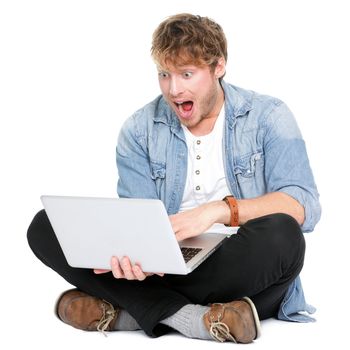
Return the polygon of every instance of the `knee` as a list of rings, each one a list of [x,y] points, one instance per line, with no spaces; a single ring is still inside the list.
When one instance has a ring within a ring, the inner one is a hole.
[[[277,213],[268,215],[249,221],[244,225],[248,232],[255,233],[255,236],[260,243],[264,242],[270,246],[270,249],[275,249],[286,254],[297,251],[303,255],[305,250],[305,241],[299,224],[292,216],[282,213]]]
[[[272,241],[276,243],[282,250],[286,252],[290,251],[292,254],[292,251],[297,252],[303,256],[305,251],[305,242],[304,237],[299,224],[293,217],[287,214],[281,213],[269,215],[268,221],[268,225],[269,229],[268,231]]]
[[[27,233],[27,240],[30,247],[35,253],[38,248],[38,247],[43,245],[43,240],[44,236],[43,232],[47,230],[49,224],[49,226],[50,226],[48,218],[46,213],[45,210],[41,210],[36,214],[28,228]]]
[[[271,214],[270,217],[270,224],[274,231],[280,232],[297,239],[303,236],[300,225],[298,223],[293,217],[287,214],[283,213],[277,213],[275,214]]]

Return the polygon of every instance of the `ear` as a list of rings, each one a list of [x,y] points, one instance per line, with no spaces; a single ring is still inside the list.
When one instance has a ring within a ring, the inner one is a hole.
[[[216,65],[214,73],[216,78],[218,79],[222,77],[225,73],[226,71],[226,63],[224,58],[222,57],[220,58],[219,59],[217,65]]]

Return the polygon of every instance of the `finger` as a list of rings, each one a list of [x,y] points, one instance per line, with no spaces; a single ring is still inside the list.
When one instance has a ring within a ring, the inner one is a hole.
[[[135,264],[132,268],[132,270],[134,274],[139,281],[143,281],[147,276],[142,270],[140,266],[136,265]]]
[[[175,235],[178,242],[184,240],[186,238],[187,238],[184,233],[183,231],[179,231],[175,233],[177,234]]]
[[[151,273],[145,272],[144,275],[145,273],[146,277],[150,276],[155,275],[162,277],[164,276],[164,273]]]
[[[111,259],[111,263],[112,273],[114,277],[118,279],[120,278],[124,278],[124,275],[120,267],[120,265],[119,261],[117,257],[112,257]]]
[[[170,223],[174,232],[176,233],[179,229],[178,225],[177,214],[173,214],[175,215],[170,215],[169,217]]]
[[[133,280],[137,278],[136,277],[133,272],[132,269],[130,261],[128,257],[124,257],[121,259],[120,266],[124,274],[125,278],[129,280]]]
[[[94,273],[97,274],[101,274],[110,272],[112,270],[102,269],[93,269]]]

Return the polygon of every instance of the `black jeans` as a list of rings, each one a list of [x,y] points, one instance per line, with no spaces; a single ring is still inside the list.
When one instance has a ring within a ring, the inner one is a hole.
[[[240,227],[237,234],[227,239],[219,249],[189,275],[166,275],[162,277],[155,275],[147,278],[143,281],[130,281],[123,279],[115,279],[111,273],[97,275],[90,269],[73,268],[68,265],[44,210],[42,210],[34,218],[29,227],[27,236],[30,247],[39,259],[58,273],[70,283],[85,292],[103,299],[128,311],[148,335],[155,337],[165,333],[170,329],[159,322],[175,313],[186,304],[207,304],[217,302],[228,302],[246,296],[252,299],[257,309],[260,319],[264,319],[276,316],[281,302],[290,284],[298,275],[302,269],[305,250],[305,243],[303,235],[297,222],[291,217],[285,214],[272,214],[249,221]]]

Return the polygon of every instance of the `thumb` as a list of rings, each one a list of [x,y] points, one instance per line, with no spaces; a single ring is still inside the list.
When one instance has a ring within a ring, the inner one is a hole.
[[[101,274],[110,272],[110,270],[102,269],[93,269],[94,273],[97,274]]]

